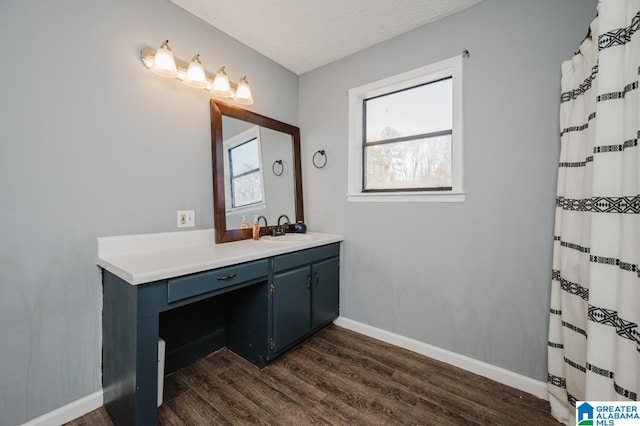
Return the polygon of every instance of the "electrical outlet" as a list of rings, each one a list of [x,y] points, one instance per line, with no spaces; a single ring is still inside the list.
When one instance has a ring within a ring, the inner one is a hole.
[[[177,228],[188,227],[195,227],[195,210],[184,210],[182,211],[177,211]]]

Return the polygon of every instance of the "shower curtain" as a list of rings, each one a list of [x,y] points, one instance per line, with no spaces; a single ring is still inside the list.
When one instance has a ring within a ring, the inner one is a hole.
[[[552,415],[564,423],[575,424],[575,401],[589,400],[594,401],[637,400],[640,389],[640,183],[640,119],[638,82],[640,70],[640,0],[599,0],[597,17],[591,24],[589,33],[574,58],[562,64],[560,116],[561,146],[557,193],[548,349],[548,386]]]

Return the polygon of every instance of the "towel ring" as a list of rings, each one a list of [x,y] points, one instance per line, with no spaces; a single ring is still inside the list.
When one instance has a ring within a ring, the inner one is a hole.
[[[327,157],[325,151],[326,150],[319,150],[314,153],[312,160],[313,164],[316,168],[320,169],[325,167],[327,163]],[[318,160],[316,156],[319,156],[325,160],[323,162],[322,159]]]
[[[275,160],[272,166],[272,170],[275,176],[282,176],[282,175],[284,172],[284,168],[283,161],[281,160]],[[277,165],[281,166],[280,167],[280,171],[278,173],[276,170]]]

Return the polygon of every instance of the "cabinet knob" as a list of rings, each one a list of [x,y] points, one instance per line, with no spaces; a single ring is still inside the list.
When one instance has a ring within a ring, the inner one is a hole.
[[[315,272],[315,287],[317,287],[319,282],[319,276],[317,272]]]

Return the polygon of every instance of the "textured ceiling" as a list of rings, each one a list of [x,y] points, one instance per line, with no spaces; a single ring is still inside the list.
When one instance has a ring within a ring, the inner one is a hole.
[[[172,2],[297,74],[301,74],[428,23],[476,4],[482,0],[215,0],[171,0]]]

